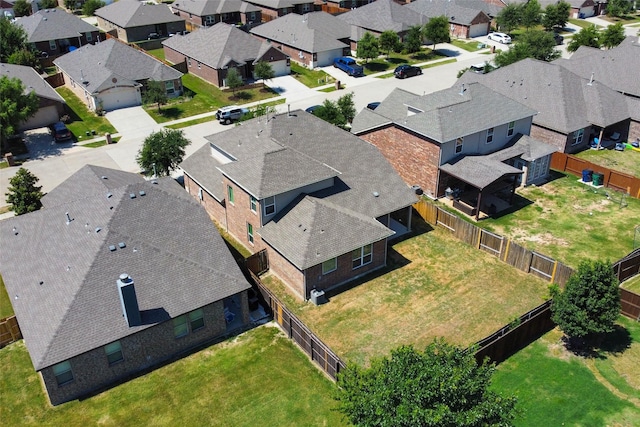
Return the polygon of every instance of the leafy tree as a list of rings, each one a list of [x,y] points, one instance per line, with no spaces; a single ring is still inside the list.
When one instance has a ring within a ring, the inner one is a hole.
[[[609,49],[619,45],[625,38],[625,31],[622,23],[615,23],[617,24],[610,25],[605,29],[601,31],[600,36],[601,45]]]
[[[359,426],[396,426],[401,427],[510,425],[515,415],[516,397],[504,396],[488,389],[496,366],[485,362],[478,365],[472,352],[448,344],[441,339],[429,344],[424,352],[416,351],[412,346],[403,346],[391,351],[391,356],[372,360],[370,368],[362,368],[352,363],[338,375],[338,386],[335,397],[338,402],[338,410],[344,414],[352,424]]]
[[[607,4],[607,15],[611,17],[620,17],[628,13],[631,9],[631,3],[627,0],[609,0]]]
[[[496,18],[496,22],[500,30],[509,33],[520,26],[522,21],[522,5],[517,3],[508,3],[505,7],[501,9]]]
[[[614,331],[614,324],[620,313],[620,305],[619,282],[614,273],[610,262],[594,261],[582,261],[567,283],[563,292],[556,286],[551,288],[553,300],[552,308],[552,319],[560,328],[573,344],[585,345],[589,347],[597,345],[604,334]]]
[[[234,96],[235,96],[235,92],[237,88],[241,87],[244,83],[240,74],[237,69],[233,68],[229,68],[226,77],[226,85],[231,88]]]
[[[498,67],[504,67],[511,64],[519,61],[526,58],[530,57],[530,51],[529,46],[524,43],[518,42],[510,47],[509,49],[498,52],[494,57],[494,61]]]
[[[250,113],[243,115],[238,121],[245,121],[257,117],[264,116],[268,114],[272,115],[277,112],[275,106],[263,104],[258,104],[252,109],[250,109]]]
[[[376,58],[379,54],[379,47],[378,40],[371,33],[367,31],[357,43],[357,56],[360,58],[364,58],[367,62],[371,59]]]
[[[498,66],[502,67],[526,58],[532,58],[549,62],[560,57],[561,53],[555,48],[556,44],[552,33],[539,30],[531,30],[522,34],[518,40],[519,41],[507,50],[497,53],[494,60]]]
[[[527,30],[540,24],[542,11],[540,4],[537,0],[529,0],[523,5],[522,10],[522,24]]]
[[[7,59],[7,62],[11,64],[22,65],[31,67],[39,70],[41,66],[40,62],[33,51],[29,49],[22,49],[12,53]]]
[[[64,0],[64,7],[69,10],[73,12],[76,8],[78,1],[76,0]]]
[[[0,141],[4,145],[8,137],[16,133],[20,124],[36,113],[39,107],[39,100],[37,95],[32,91],[25,95],[25,88],[21,81],[17,78],[10,78],[5,75],[0,76]]]
[[[566,25],[568,21],[570,16],[571,6],[568,2],[561,1],[556,4],[557,11],[556,9],[556,20],[554,28],[563,29]]]
[[[378,40],[380,50],[387,52],[387,59],[391,51],[396,49],[400,43],[398,34],[392,30],[389,30],[382,32]]]
[[[555,27],[558,13],[558,9],[556,4],[551,3],[546,6],[544,13],[541,23],[546,31],[551,31]]]
[[[157,103],[158,112],[162,106],[168,102],[168,98],[165,87],[164,83],[162,82],[152,80],[148,80],[146,84],[146,89],[143,95],[143,102],[147,104]]]
[[[170,129],[165,129],[151,133],[144,141],[142,146],[137,155],[136,160],[141,169],[148,171],[154,170],[158,176],[168,176],[183,160],[185,153],[185,147],[191,143],[184,135],[182,130]]]
[[[39,4],[41,9],[52,9],[57,7],[58,5],[57,0],[40,0]]]
[[[10,20],[6,17],[2,16],[0,18],[0,62],[8,62],[8,58],[15,52],[21,50],[28,50],[27,39],[27,35],[22,26],[12,24]]]
[[[435,50],[437,42],[438,43],[450,42],[449,23],[447,16],[439,16],[430,19],[427,24],[423,28],[423,34],[425,38],[433,42],[433,50]]]
[[[86,16],[94,16],[96,10],[101,8],[105,6],[104,2],[100,0],[87,0],[84,4],[82,8],[82,13]]]
[[[356,111],[353,99],[355,93],[351,92],[342,96],[337,100],[337,104],[342,114],[347,122],[351,123],[355,117]]]
[[[567,46],[567,50],[570,52],[574,52],[581,46],[588,46],[598,48],[600,47],[599,32],[596,26],[593,25],[588,27],[581,29],[578,33],[574,35],[571,41]]]
[[[344,129],[347,125],[347,121],[342,112],[337,102],[332,101],[326,98],[322,106],[322,107],[315,110],[314,115],[328,122]]]
[[[404,46],[408,53],[414,53],[420,51],[421,45],[422,45],[421,28],[420,26],[414,26],[410,27],[405,36],[404,41]]]
[[[42,207],[41,200],[43,194],[41,191],[42,186],[34,185],[40,180],[25,168],[21,167],[9,181],[10,185],[6,194],[6,202],[10,204],[10,208],[16,215],[20,215],[38,210]]]
[[[256,77],[263,80],[263,88],[266,87],[265,81],[273,79],[275,77],[275,73],[272,66],[268,62],[264,61],[259,61],[254,68],[254,73]]]
[[[18,17],[29,16],[32,12],[32,8],[30,3],[29,3],[25,0],[17,0],[14,4],[13,9],[15,16]]]

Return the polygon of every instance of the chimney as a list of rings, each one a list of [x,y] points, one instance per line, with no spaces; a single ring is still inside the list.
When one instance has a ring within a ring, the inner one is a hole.
[[[128,274],[124,273],[119,276],[117,283],[123,314],[129,327],[141,325],[141,317],[133,280]]]

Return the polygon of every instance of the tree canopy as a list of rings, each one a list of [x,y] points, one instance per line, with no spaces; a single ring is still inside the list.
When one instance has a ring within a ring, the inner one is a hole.
[[[553,301],[552,308],[552,319],[560,328],[575,344],[577,339],[583,345],[589,347],[597,344],[603,334],[613,331],[615,322],[620,312],[620,299],[619,282],[614,273],[610,262],[594,261],[583,261],[569,279],[562,292],[558,287],[551,287]]]
[[[9,181],[10,185],[6,194],[6,201],[10,204],[10,208],[16,215],[20,215],[38,210],[42,207],[41,200],[43,194],[41,191],[42,186],[35,186],[39,179],[25,168],[21,167]]]
[[[630,11],[632,7],[631,1],[627,0],[608,0],[606,11],[608,16],[615,17],[620,17],[624,15]]]
[[[12,24],[10,20],[6,17],[2,16],[0,19],[0,62],[9,63],[8,58],[14,53],[21,50],[28,50],[27,39],[27,35],[24,29],[20,26]]]
[[[243,85],[244,83],[240,74],[237,69],[233,68],[229,68],[226,77],[226,85],[231,88],[234,96],[235,96],[235,90]]]
[[[32,8],[30,3],[29,3],[25,0],[16,0],[13,6],[13,10],[16,17],[18,17],[29,16],[32,12]]]
[[[444,43],[450,41],[449,24],[448,18],[445,16],[439,16],[430,19],[427,24],[423,28],[423,34],[426,39],[430,40],[433,44],[433,50],[435,50],[437,43]]]
[[[560,3],[554,4],[552,3],[547,5],[545,9],[544,14],[542,18],[542,24],[546,31],[550,31],[554,29],[561,29],[565,26],[568,21],[570,13],[571,6],[567,3],[563,1],[558,2]]]
[[[512,31],[520,26],[522,21],[522,6],[517,3],[508,3],[505,7],[501,9],[496,18],[496,22],[500,30],[508,33]]]
[[[353,92],[341,96],[336,102],[326,99],[321,107],[315,110],[314,115],[341,128],[345,129],[348,123],[351,123],[356,113],[355,107],[353,99],[354,95]]]
[[[623,26],[620,22],[609,26],[601,31],[600,35],[600,39],[601,45],[609,49],[617,46],[624,41],[625,37],[625,31]]]
[[[161,105],[167,104],[168,98],[164,83],[162,82],[152,80],[148,80],[146,84],[146,89],[143,95],[143,103],[148,104],[156,103],[159,112]]]
[[[183,159],[185,154],[185,147],[191,143],[184,135],[182,130],[170,129],[163,129],[149,135],[144,141],[142,146],[137,155],[136,160],[141,169],[149,172],[154,171],[157,176],[168,176],[172,171],[176,169]]]
[[[59,5],[58,4],[57,0],[40,0],[39,3],[41,9],[52,9],[57,7]]]
[[[400,42],[399,37],[397,33],[391,30],[387,30],[382,33],[381,34],[378,40],[379,42],[379,46],[380,50],[386,52],[388,58],[391,51],[397,49]]]
[[[552,33],[539,30],[531,30],[522,34],[516,43],[507,50],[499,52],[495,56],[494,61],[498,66],[503,67],[526,58],[532,58],[549,62],[560,57],[561,53],[556,48],[555,40]]]
[[[87,16],[93,16],[95,15],[95,11],[100,8],[105,6],[104,2],[100,0],[86,0],[82,8],[82,13]]]
[[[357,43],[357,56],[360,58],[364,58],[367,62],[371,59],[376,58],[379,54],[379,44],[377,39],[373,35],[373,34],[367,31]]]
[[[418,52],[420,49],[422,44],[421,27],[419,26],[410,27],[405,36],[404,41],[404,46],[408,53],[413,53]]]
[[[264,81],[273,79],[275,77],[275,73],[272,66],[268,62],[264,61],[259,61],[254,68],[254,73],[257,78],[263,80],[263,87],[267,86]]]
[[[570,52],[574,52],[581,46],[586,46],[598,48],[600,47],[599,32],[595,25],[591,25],[591,26],[581,29],[578,33],[573,36],[571,41],[567,46],[567,50]]]
[[[472,352],[448,344],[442,340],[435,340],[422,353],[409,346],[403,346],[391,351],[390,357],[374,359],[369,368],[362,368],[354,364],[350,365],[338,375],[338,387],[335,398],[338,402],[338,408],[355,426],[392,426],[401,427],[510,425],[515,415],[516,397],[504,396],[488,389],[495,369],[494,365],[485,363],[478,365]]]
[[[25,95],[25,88],[21,81],[17,78],[10,78],[3,74],[0,78],[0,139],[3,145],[7,138],[17,133],[20,123],[26,120],[37,112],[39,107],[39,100],[37,95],[32,91]]]
[[[537,0],[529,0],[522,6],[521,15],[521,23],[527,30],[540,24],[542,17],[542,10],[540,5]]]

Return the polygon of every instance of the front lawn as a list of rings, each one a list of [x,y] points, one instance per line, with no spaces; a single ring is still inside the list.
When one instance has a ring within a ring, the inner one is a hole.
[[[617,151],[612,149],[596,150],[588,149],[579,153],[575,154],[575,156],[582,159],[604,167],[635,176],[640,178],[640,153],[634,150],[628,149],[624,151]]]
[[[443,336],[452,343],[467,346],[488,335],[543,302],[548,288],[548,283],[511,267],[492,256],[464,244],[440,228],[433,230],[414,214],[412,227],[423,233],[395,244],[389,248],[388,268],[359,280],[351,288],[331,297],[329,303],[317,307],[309,303],[302,302],[287,291],[282,283],[267,274],[263,280],[302,321],[342,358],[363,364],[375,356],[389,355],[390,350],[404,344],[412,344],[421,350],[437,336]]]
[[[588,28],[594,25],[596,25],[588,21],[581,19],[573,18],[569,18],[568,22],[582,28]],[[597,25],[595,26],[599,29],[603,27]]]
[[[74,135],[76,140],[80,141],[83,139],[94,138],[93,131],[98,135],[102,135],[106,133],[116,133],[116,130],[105,117],[99,116],[89,110],[83,102],[69,89],[65,87],[60,87],[55,90],[65,99],[69,112],[70,120],[66,125]],[[86,134],[89,132],[90,136]]]
[[[467,41],[459,39],[452,39],[449,43],[457,47],[470,52],[474,52],[488,48],[486,44],[476,41]],[[484,45],[483,47],[479,47],[480,45]]]
[[[478,225],[512,239],[525,247],[556,259],[575,269],[582,259],[616,261],[633,250],[634,227],[640,223],[640,200],[625,196],[624,201],[628,206],[620,208],[622,194],[607,188],[598,189],[580,182],[578,177],[568,174],[552,171],[553,180],[542,185],[525,187],[517,190],[517,210],[494,219],[483,219]]]
[[[278,426],[345,426],[340,414],[333,410],[335,404],[331,397],[334,386],[280,330],[274,327],[262,326],[240,336],[210,347],[135,379],[85,400],[71,402],[55,407],[48,404],[38,376],[34,371],[23,340],[0,349],[0,362],[4,369],[0,381],[0,406],[2,410],[2,424],[8,426],[123,426],[183,426],[187,425],[216,426],[249,426],[259,424]]]
[[[291,75],[297,79],[301,83],[310,88],[313,88],[332,83],[336,80],[333,77],[321,70],[312,70],[302,66],[295,62],[291,62]]]
[[[446,57],[445,55],[428,48],[422,48],[420,51],[412,54],[406,53],[398,53],[392,52],[387,59],[386,55],[382,56],[365,63],[359,59],[359,63],[364,67],[365,75],[383,72],[389,70],[393,70],[398,66],[402,64],[415,64],[427,62]]]
[[[613,351],[604,351],[596,358],[582,358],[566,351],[560,340],[561,333],[557,328],[499,365],[493,380],[492,388],[503,393],[516,395],[521,413],[514,424],[521,427],[530,426],[640,426],[640,377],[637,370],[640,365],[640,324],[625,318],[619,318],[619,333],[607,344]]]

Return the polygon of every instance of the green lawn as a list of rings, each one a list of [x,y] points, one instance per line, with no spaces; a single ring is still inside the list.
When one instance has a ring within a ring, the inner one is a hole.
[[[478,51],[482,49],[486,49],[486,46],[482,48],[477,47],[482,43],[475,41],[468,41],[457,39],[452,39],[450,43],[451,44],[457,47],[470,52],[474,52]]]
[[[106,139],[101,139],[103,140],[100,140],[84,144],[83,145],[84,147],[93,148],[98,148],[107,145]],[[116,138],[112,138],[112,143],[116,143],[122,138],[120,137],[114,137]]]
[[[165,60],[165,56],[164,49],[162,48],[158,48],[160,49],[146,50],[146,54],[147,53],[163,61]]]
[[[589,149],[576,154],[574,155],[577,157],[586,160],[598,165],[632,175],[640,178],[640,152],[634,150],[628,149],[624,151],[617,151],[612,149],[598,150],[593,150]]]
[[[633,250],[634,227],[640,223],[640,200],[629,197],[625,198],[626,207],[620,208],[621,194],[610,189],[597,189],[580,183],[577,177],[553,171],[553,175],[556,179],[539,186],[530,186],[517,191],[516,203],[519,208],[513,212],[494,219],[486,219],[479,222],[480,226],[512,239],[527,248],[549,256],[575,268],[582,259],[594,259],[616,261]]]
[[[606,15],[599,17],[614,24],[618,23],[622,23],[623,25],[632,23],[636,22],[640,22],[640,11],[635,11],[634,13],[630,13],[621,17],[617,18],[613,17],[610,17]]]
[[[629,279],[622,283],[623,288],[638,294],[640,294],[640,275],[636,275],[635,277]]]
[[[573,24],[582,28],[587,28],[593,26],[594,24],[588,21],[582,19],[570,18],[569,17],[569,22]],[[599,29],[603,27],[597,25],[595,25]]]
[[[116,133],[116,129],[112,126],[106,118],[97,115],[89,110],[83,102],[69,89],[65,87],[60,87],[55,90],[64,98],[68,108],[72,111],[69,115],[71,120],[67,125],[69,129],[74,135],[77,141],[94,137],[93,135],[87,136],[87,132],[92,133],[94,130],[98,135],[102,135],[106,133]]]
[[[383,72],[389,70],[393,70],[398,66],[402,64],[413,64],[422,63],[438,59],[445,58],[446,56],[438,52],[428,48],[422,48],[422,50],[413,54],[392,52],[387,59],[386,56],[377,58],[365,63],[360,60],[359,63],[364,66],[365,75]]]
[[[150,373],[82,401],[74,401],[52,408],[47,402],[38,376],[34,371],[23,341],[12,344],[0,350],[0,362],[4,369],[0,381],[0,406],[2,410],[2,424],[6,426],[142,426],[178,426],[189,425],[212,426],[245,426],[262,425],[285,426],[345,426],[340,414],[333,410],[335,404],[330,395],[335,385],[316,369],[305,355],[276,327],[263,326],[220,344],[212,346]]]
[[[436,62],[433,62],[420,66],[421,69],[426,69],[435,67],[451,63],[457,62],[457,59],[453,58],[449,58],[451,59],[448,59]],[[389,78],[394,77],[394,73],[393,72],[389,72],[389,73],[382,74],[377,76],[377,78]]]
[[[329,303],[319,306],[302,302],[291,294],[272,276],[265,276],[264,281],[302,321],[343,359],[365,364],[371,357],[387,355],[390,350],[404,344],[413,344],[418,348],[424,348],[434,337],[443,336],[452,343],[467,346],[488,335],[543,302],[548,288],[548,283],[519,271],[488,254],[473,248],[457,240],[441,228],[433,230],[414,214],[412,227],[423,233],[395,244],[389,250],[388,268],[357,281],[352,288],[331,297]]]
[[[323,71],[319,70],[311,70],[296,63],[292,61],[291,64],[291,75],[303,84],[310,88],[322,86],[328,84],[332,83],[336,80],[334,78]]]
[[[621,352],[603,352],[599,358],[587,359],[573,355],[565,350],[560,340],[561,334],[557,329],[550,332],[500,365],[493,379],[493,388],[502,392],[518,395],[518,407],[522,412],[515,423],[517,427],[534,426],[640,426],[640,377],[637,369],[640,364],[640,324],[622,317],[619,322],[622,327],[620,336],[624,337],[627,330],[631,337],[630,347]],[[618,344],[626,340],[617,340]]]
[[[0,318],[8,317],[14,315],[13,309],[3,281],[2,276],[0,276]]]

